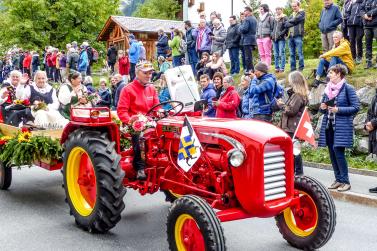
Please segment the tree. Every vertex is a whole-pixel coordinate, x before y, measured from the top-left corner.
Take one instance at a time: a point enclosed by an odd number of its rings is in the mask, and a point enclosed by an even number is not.
[[[120,0],[2,0],[4,8],[0,13],[0,25],[7,28],[0,30],[0,43],[3,45],[12,45],[17,44],[25,48],[42,48],[47,45],[59,46],[62,49],[66,43],[74,41],[85,41],[94,42],[103,25],[110,15],[119,14]]]
[[[133,16],[138,17],[149,18],[160,19],[173,20],[177,20],[177,16],[176,18],[177,13],[181,10],[181,5],[175,0],[146,0],[143,4],[139,4],[136,10],[133,14]]]
[[[305,26],[304,49],[304,53],[306,57],[311,56],[318,57],[321,53],[322,47],[320,29],[319,31],[318,25],[320,18],[320,14],[323,7],[323,0],[308,0],[300,6],[305,9],[305,16],[306,14],[305,22]]]

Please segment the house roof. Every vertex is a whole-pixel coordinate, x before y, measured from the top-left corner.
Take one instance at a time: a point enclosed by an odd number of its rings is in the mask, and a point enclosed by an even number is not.
[[[133,17],[121,16],[112,16],[112,19],[119,24],[124,28],[125,28],[131,32],[157,32],[158,29],[161,28],[166,32],[170,32],[170,28],[172,27],[180,29],[184,29],[184,22],[182,21],[167,20],[153,19]]]
[[[184,30],[184,22],[182,21],[167,20],[153,19],[134,17],[124,16],[110,16],[99,35],[98,36],[97,40],[102,41],[107,40],[108,37],[112,29],[114,28],[115,24],[121,26],[123,30],[130,33],[135,32],[139,32],[152,33],[157,32],[158,29],[163,29],[166,33],[170,32],[170,28],[172,27]]]

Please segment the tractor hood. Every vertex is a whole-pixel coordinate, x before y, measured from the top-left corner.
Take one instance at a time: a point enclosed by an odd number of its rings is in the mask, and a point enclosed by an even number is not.
[[[222,134],[233,138],[239,141],[243,144],[245,144],[244,140],[248,139],[259,143],[263,145],[273,138],[280,137],[285,138],[289,137],[286,133],[279,128],[269,123],[255,120],[235,119],[202,118],[198,117],[190,117],[189,120],[194,129],[196,134],[201,142],[208,143],[213,143],[208,141],[208,135],[213,134]],[[164,119],[158,122],[158,129],[161,129],[163,133],[169,132],[173,132],[175,133],[165,136],[177,138],[178,137],[184,121],[184,117],[176,117]]]

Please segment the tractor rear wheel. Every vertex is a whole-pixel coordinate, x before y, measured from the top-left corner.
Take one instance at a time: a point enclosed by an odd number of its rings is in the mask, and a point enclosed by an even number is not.
[[[0,190],[6,190],[10,187],[12,180],[12,168],[4,165],[3,162],[0,161]]]
[[[219,220],[211,206],[205,201],[199,197],[191,195],[185,195],[185,196],[178,198],[172,205],[169,211],[167,222],[167,231],[169,247],[170,250],[179,251],[222,251],[226,250],[224,233]]]
[[[92,232],[103,233],[114,227],[121,220],[121,213],[125,207],[123,200],[126,190],[123,185],[124,172],[120,167],[120,157],[115,150],[115,143],[108,140],[107,133],[78,129],[70,134],[64,145],[64,151],[63,158],[64,164],[62,172],[64,179],[64,187],[68,205],[77,225],[85,230]]]
[[[299,204],[291,206],[275,217],[278,228],[284,239],[288,241],[288,243],[294,247],[305,250],[314,250],[319,248],[326,244],[331,237],[335,229],[336,221],[336,211],[334,201],[326,188],[319,182],[311,177],[301,176],[296,176],[295,185],[295,190],[298,190],[299,194]]]

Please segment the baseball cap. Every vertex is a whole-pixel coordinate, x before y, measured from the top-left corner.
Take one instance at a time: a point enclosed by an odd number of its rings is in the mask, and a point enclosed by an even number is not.
[[[147,61],[141,61],[143,62],[139,62],[136,66],[136,69],[139,70],[144,71],[142,72],[154,71],[153,64]]]

